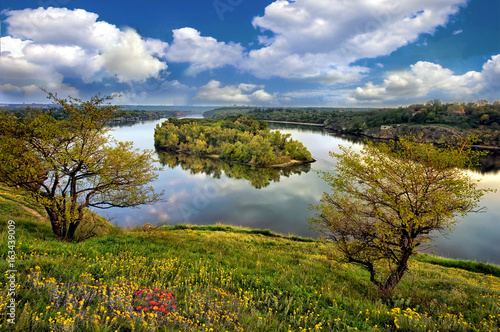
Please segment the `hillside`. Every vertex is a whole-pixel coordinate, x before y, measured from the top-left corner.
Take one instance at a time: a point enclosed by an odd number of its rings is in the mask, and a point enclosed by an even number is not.
[[[7,331],[174,331],[329,331],[333,330],[390,331],[497,331],[500,326],[500,267],[481,263],[447,260],[425,255],[412,260],[410,272],[404,278],[391,299],[381,299],[369,281],[367,273],[355,266],[334,262],[337,256],[334,245],[330,243],[277,235],[265,230],[253,230],[222,226],[182,226],[125,230],[111,227],[107,233],[80,243],[64,243],[54,239],[49,225],[43,222],[43,211],[20,193],[2,189],[0,195],[2,271],[7,271],[7,220],[15,220],[16,279],[15,302],[16,325],[7,323],[8,285],[4,278],[0,298],[0,331]],[[471,272],[466,269],[488,273]]]
[[[438,100],[431,100],[424,104],[413,104],[405,107],[373,109],[367,108],[274,108],[242,107],[228,107],[215,109],[204,113],[204,117],[211,118],[220,118],[231,115],[244,114],[254,116],[256,120],[277,121],[286,121],[299,123],[322,124],[326,130],[375,138],[394,138],[406,134],[411,131],[421,132],[428,141],[438,141],[440,137],[437,132],[447,137],[455,135],[465,136],[469,134],[477,135],[481,140],[481,148],[500,149],[500,102],[490,104],[486,101],[479,101],[475,103],[443,103]]]

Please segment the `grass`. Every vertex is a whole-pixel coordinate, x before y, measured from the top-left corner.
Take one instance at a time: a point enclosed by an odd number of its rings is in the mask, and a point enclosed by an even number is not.
[[[425,254],[421,254],[417,257],[417,261],[429,263],[446,267],[458,268],[461,269],[474,272],[492,275],[500,278],[500,267],[496,265],[487,263],[467,260],[453,259],[446,258]]]
[[[149,232],[116,230],[111,234],[103,235],[78,243],[62,243],[53,238],[50,226],[21,206],[22,198],[17,201],[0,200],[0,233],[1,271],[7,271],[7,219],[16,221],[16,324],[7,323],[8,284],[4,277],[0,282],[0,331],[276,331],[497,331],[500,327],[500,280],[497,266],[486,268],[480,263],[447,260],[425,255],[416,258],[391,299],[381,299],[368,279],[368,274],[357,266],[338,263],[333,259],[337,256],[334,245],[324,242],[278,235],[266,230],[252,230],[220,225],[212,226],[186,226],[162,227]]]

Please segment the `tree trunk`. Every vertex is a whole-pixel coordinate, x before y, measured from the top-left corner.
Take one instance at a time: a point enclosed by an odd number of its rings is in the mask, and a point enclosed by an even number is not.
[[[49,217],[54,235],[59,239],[64,240],[71,241],[75,239],[75,234],[78,227],[80,223],[79,221],[75,222],[68,223],[66,220],[61,218],[59,212],[53,210],[49,207],[45,207],[47,213]]]
[[[78,228],[79,222],[71,222],[69,225],[67,235],[67,239],[70,240],[74,240],[75,238],[76,229]]]
[[[408,248],[403,251],[401,259],[399,260],[397,268],[390,274],[385,283],[378,284],[378,290],[381,295],[385,297],[390,297],[394,289],[400,281],[407,269],[408,261],[411,256],[413,252],[413,248],[409,249]]]
[[[49,217],[51,224],[53,232],[58,239],[59,237],[59,239],[63,237],[62,231],[61,224],[60,220],[59,220],[57,212],[53,211],[50,207],[45,207],[45,209]]]

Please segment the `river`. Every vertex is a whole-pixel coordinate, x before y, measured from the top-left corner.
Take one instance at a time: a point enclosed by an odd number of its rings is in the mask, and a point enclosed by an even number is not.
[[[153,184],[158,191],[164,191],[164,201],[154,205],[123,209],[115,208],[107,210],[96,211],[121,227],[134,227],[148,222],[155,225],[163,224],[174,225],[182,223],[204,225],[219,223],[254,228],[266,229],[283,234],[310,237],[316,236],[309,228],[307,218],[315,213],[309,210],[309,205],[318,203],[324,191],[328,191],[329,187],[318,175],[319,170],[332,170],[335,160],[328,155],[329,151],[339,151],[338,145],[351,146],[357,150],[361,150],[361,143],[329,133],[320,128],[308,126],[270,124],[270,128],[292,134],[292,138],[300,141],[308,148],[316,162],[305,167],[275,172],[268,172],[220,164],[208,163],[202,159],[198,160],[181,160],[173,156],[158,156],[165,165],[159,173],[159,178]],[[483,197],[481,203],[487,210],[483,213],[474,213],[460,220],[453,232],[442,235],[437,233],[431,248],[425,250],[445,257],[467,259],[500,264],[500,246],[497,241],[500,236],[500,193],[490,193]],[[154,149],[154,127],[163,120],[142,122],[122,127],[114,127],[113,136],[122,141],[133,141],[136,148],[147,149]],[[474,172],[474,177],[481,180],[480,186],[500,189],[500,174],[497,170],[487,173]]]

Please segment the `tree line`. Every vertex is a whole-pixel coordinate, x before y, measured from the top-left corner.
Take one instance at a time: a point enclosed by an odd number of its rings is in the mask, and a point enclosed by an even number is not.
[[[421,104],[413,104],[405,107],[376,109],[370,108],[270,108],[248,107],[228,107],[220,108],[204,113],[204,117],[215,118],[222,118],[229,115],[245,114],[252,115],[259,120],[285,121],[322,124],[339,128],[346,133],[359,134],[368,129],[379,129],[383,126],[398,125],[419,126],[432,125],[449,127],[456,130],[478,135],[484,145],[500,146],[500,100],[491,104],[486,100],[464,103],[444,103],[437,98]]]
[[[220,119],[229,116],[237,116],[240,114],[253,115],[255,119],[262,120],[284,121],[308,123],[323,124],[326,120],[330,119],[335,112],[356,112],[354,111],[362,112],[372,110],[374,108],[314,108],[310,107],[296,108],[273,108],[251,107],[222,107],[210,111],[204,112],[203,116],[207,118],[216,118]]]
[[[164,111],[134,110],[125,110],[118,106],[114,106],[115,112],[112,118],[109,119],[108,123],[128,122],[137,121],[154,120],[171,117],[184,116],[186,113],[182,111]],[[29,107],[22,109],[5,109],[4,112],[13,116],[22,121],[25,119],[33,117],[40,113],[43,113],[59,121],[70,119],[70,116],[64,108],[60,107],[56,107],[41,109],[33,109]]]

